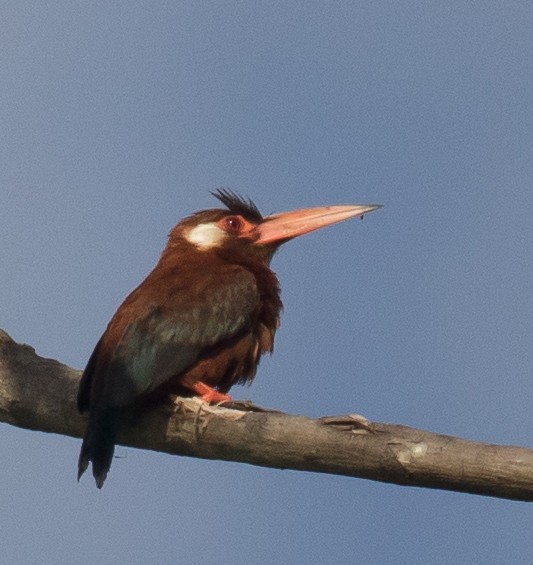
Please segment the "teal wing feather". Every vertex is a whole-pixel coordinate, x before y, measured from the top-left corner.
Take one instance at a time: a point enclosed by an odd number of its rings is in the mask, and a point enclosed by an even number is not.
[[[232,272],[232,277],[209,278],[196,288],[197,295],[191,299],[191,292],[169,295],[165,303],[157,304],[153,301],[143,304],[138,302],[150,295],[145,286],[142,292],[134,291],[118,311],[98,345],[89,362],[80,387],[78,404],[81,410],[89,405],[89,387],[94,387],[102,392],[96,394],[105,405],[125,406],[134,402],[135,398],[150,392],[171,378],[191,367],[204,349],[226,339],[230,339],[249,326],[257,312],[260,299],[254,276],[243,268]],[[121,334],[110,349],[107,338],[111,341],[117,334],[114,324],[119,326],[122,319],[130,319],[129,324],[122,323]],[[143,313],[133,321],[128,314],[135,311]],[[91,386],[88,381],[94,380]]]

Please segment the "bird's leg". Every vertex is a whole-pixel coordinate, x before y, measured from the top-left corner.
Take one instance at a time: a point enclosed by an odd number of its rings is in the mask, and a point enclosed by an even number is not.
[[[225,402],[231,401],[231,396],[219,392],[214,389],[201,381],[196,381],[192,383],[181,381],[181,384],[192,391],[198,395],[201,399],[210,404]]]

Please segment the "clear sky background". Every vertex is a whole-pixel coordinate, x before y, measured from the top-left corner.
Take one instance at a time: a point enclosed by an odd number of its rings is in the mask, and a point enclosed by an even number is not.
[[[0,327],[45,355],[82,369],[114,310],[155,264],[171,227],[184,215],[217,204],[208,192],[224,185],[251,197],[265,213],[323,204],[380,203],[386,207],[360,221],[347,222],[288,243],[272,262],[282,284],[285,308],[273,358],[264,359],[252,388],[233,388],[234,396],[292,413],[316,416],[357,412],[373,420],[399,423],[487,442],[533,446],[533,250],[533,5],[529,2],[198,2],[33,2],[3,1],[0,12]],[[384,564],[529,563],[533,558],[533,506],[524,503],[383,484],[370,481],[183,458],[119,447],[107,483],[99,492],[89,475],[75,482],[80,440],[1,426],[0,544],[4,563],[109,563]]]

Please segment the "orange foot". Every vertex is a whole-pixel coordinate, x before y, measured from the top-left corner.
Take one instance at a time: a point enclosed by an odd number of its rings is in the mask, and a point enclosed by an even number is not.
[[[201,399],[210,404],[217,403],[228,402],[232,400],[230,395],[224,394],[217,391],[211,387],[200,381],[198,381],[187,387],[197,394]]]

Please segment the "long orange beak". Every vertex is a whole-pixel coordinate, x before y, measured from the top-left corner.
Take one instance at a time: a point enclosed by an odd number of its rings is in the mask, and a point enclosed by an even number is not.
[[[256,228],[259,237],[254,244],[264,245],[276,243],[280,244],[288,240],[296,237],[342,221],[350,218],[359,217],[383,207],[380,205],[352,205],[348,206],[329,206],[310,208],[280,213],[269,216]]]

